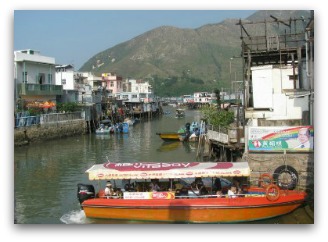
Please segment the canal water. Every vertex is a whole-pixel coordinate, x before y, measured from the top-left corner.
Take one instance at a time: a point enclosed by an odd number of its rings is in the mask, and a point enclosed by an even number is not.
[[[90,134],[42,142],[14,148],[14,181],[15,223],[20,224],[102,224],[107,223],[111,224],[124,223],[116,221],[100,219],[87,219],[80,208],[77,198],[77,183],[90,183],[85,172],[92,164],[108,162],[138,162],[142,161],[153,162],[181,162],[202,161],[196,157],[197,149],[197,144],[183,142],[164,143],[156,133],[163,132],[176,131],[187,122],[200,121],[201,115],[200,110],[187,110],[184,118],[175,118],[174,108],[169,106],[164,108],[165,115],[151,120],[144,120],[131,127],[128,134],[101,135]],[[296,223],[309,224],[315,223],[307,207],[303,207],[290,214],[269,220],[258,221],[255,223],[284,224],[292,224]],[[127,221],[126,223],[140,223],[135,221]],[[104,183],[98,184],[103,187]]]

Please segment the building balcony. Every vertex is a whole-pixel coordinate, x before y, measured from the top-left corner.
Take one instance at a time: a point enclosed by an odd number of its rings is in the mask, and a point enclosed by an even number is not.
[[[38,84],[20,83],[22,84],[17,84],[17,87],[18,95],[62,95],[63,93],[63,87],[62,85],[42,84]]]

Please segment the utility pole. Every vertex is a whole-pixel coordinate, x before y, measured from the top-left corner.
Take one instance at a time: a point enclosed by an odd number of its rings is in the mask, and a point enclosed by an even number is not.
[[[230,86],[231,84],[230,91],[230,101],[231,99],[233,89],[232,80],[232,72],[231,67],[233,58],[231,57],[229,61],[230,66],[229,64],[230,81]]]
[[[230,58],[229,64],[230,62],[230,66],[229,70],[231,71],[229,71],[230,75],[230,83],[232,87],[232,75],[231,66],[233,58]]]

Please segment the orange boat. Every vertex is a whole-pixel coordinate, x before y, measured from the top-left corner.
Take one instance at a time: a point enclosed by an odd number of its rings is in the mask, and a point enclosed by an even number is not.
[[[89,176],[89,180],[111,180],[115,181],[122,180],[128,183],[131,189],[131,180],[134,180],[135,190],[123,189],[117,189],[114,196],[105,196],[102,189],[96,194],[93,184],[78,184],[78,198],[85,213],[86,217],[125,220],[154,221],[178,223],[233,223],[265,219],[286,214],[296,209],[305,201],[306,193],[301,191],[291,190],[282,190],[276,185],[272,183],[265,187],[247,187],[243,193],[235,196],[221,195],[214,194],[210,191],[203,195],[181,182],[190,179],[199,178],[208,179],[220,177],[250,177],[250,169],[247,162],[213,162],[149,163],[145,162],[139,163],[108,163],[95,165],[86,171]],[[147,191],[149,180],[155,180],[161,183],[161,191]],[[175,183],[180,183],[180,187]]]

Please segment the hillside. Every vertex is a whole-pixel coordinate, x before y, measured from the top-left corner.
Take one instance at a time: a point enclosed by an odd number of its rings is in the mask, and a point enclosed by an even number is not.
[[[242,80],[241,59],[239,58],[229,59],[232,57],[240,56],[241,51],[240,30],[240,26],[235,24],[240,20],[234,19],[227,19],[221,23],[205,25],[196,29],[182,29],[170,26],[163,26],[144,33],[130,40],[103,51],[93,56],[81,67],[80,71],[89,71],[99,75],[104,72],[114,72],[126,78],[143,79],[151,82],[157,95],[164,96],[187,94],[196,91],[209,91],[219,87],[228,87],[231,80]],[[271,14],[277,18],[286,19],[296,16],[300,16],[309,17],[309,11],[258,11],[246,19],[252,21],[269,19]],[[261,30],[250,27],[249,31],[255,31],[255,33]],[[270,31],[277,31],[273,27]],[[231,74],[230,71],[230,61],[231,63]]]

